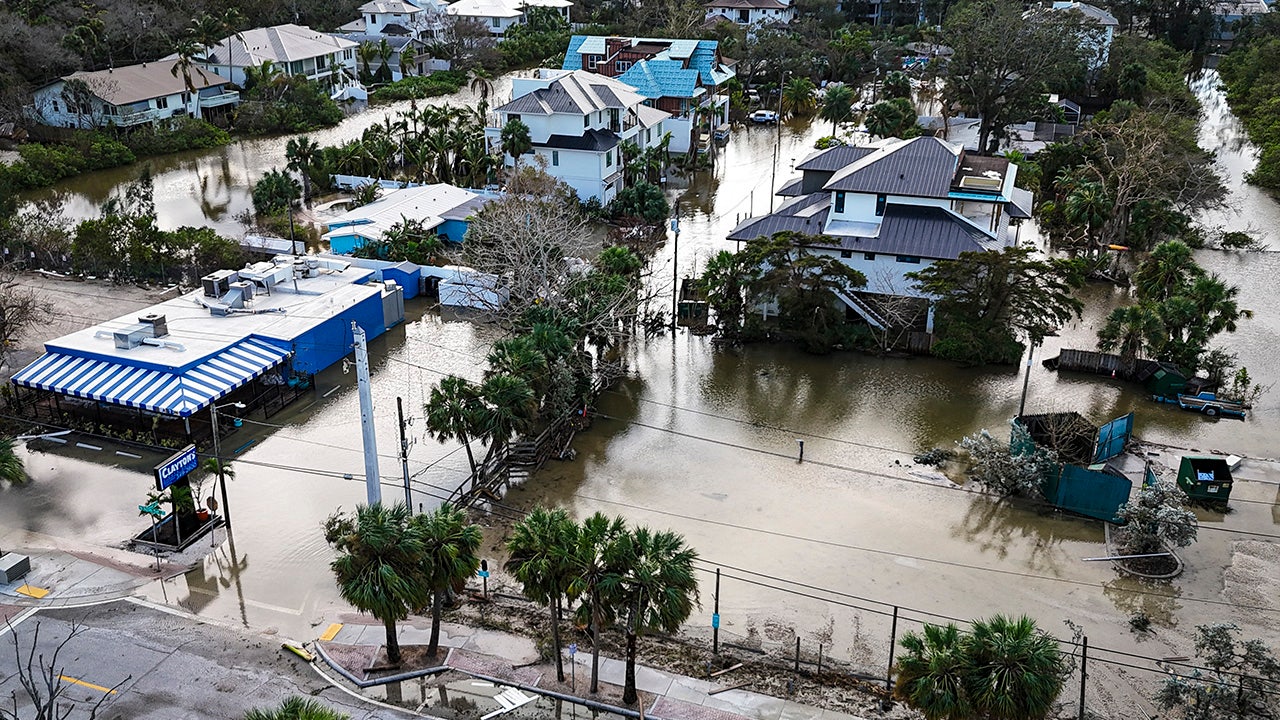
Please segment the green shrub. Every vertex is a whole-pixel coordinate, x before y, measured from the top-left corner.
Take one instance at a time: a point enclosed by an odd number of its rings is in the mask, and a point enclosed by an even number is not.
[[[203,120],[194,118],[181,118],[174,121],[169,127],[143,126],[124,135],[122,140],[138,156],[158,155],[188,150],[217,147],[229,144],[231,139],[227,132]]]
[[[459,91],[467,81],[465,72],[449,70],[436,72],[425,76],[410,76],[377,89],[370,96],[370,103],[382,103],[402,100],[427,98],[451,94]]]
[[[302,77],[280,77],[268,83],[256,85],[247,93],[236,114],[235,129],[253,135],[307,132],[318,128],[336,125],[344,116],[342,109],[329,95],[326,87]]]

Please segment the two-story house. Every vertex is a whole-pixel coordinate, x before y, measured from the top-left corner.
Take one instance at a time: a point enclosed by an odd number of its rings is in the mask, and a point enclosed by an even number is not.
[[[425,11],[414,3],[403,0],[372,0],[358,7],[361,16],[356,20],[345,24],[339,27],[343,34],[355,34],[375,36],[391,35],[395,36],[404,35],[417,36],[415,30],[419,23],[419,18]]]
[[[797,165],[803,176],[782,187],[777,194],[791,199],[773,213],[741,222],[728,236],[729,240],[746,241],[788,230],[808,237],[805,245],[810,252],[838,257],[867,277],[867,285],[852,296],[839,299],[874,326],[885,322],[875,308],[884,296],[928,299],[905,274],[921,270],[936,261],[956,259],[963,252],[1001,249],[1016,243],[1016,234],[1010,232],[1011,223],[1030,217],[1031,194],[1015,187],[1017,167],[1005,158],[971,155],[960,147],[931,136],[908,140],[886,139],[867,146],[839,146],[816,152]],[[933,310],[930,306],[922,330],[932,332]]]
[[[193,67],[188,71],[191,86],[181,69],[175,70],[176,61],[160,61],[91,72],[77,72],[59,79],[36,90],[27,112],[36,121],[45,125],[70,128],[131,127],[183,116],[202,118],[210,114],[227,111],[239,102],[239,94],[228,88],[229,81],[220,75]]]
[[[671,114],[672,118],[664,124],[672,139],[669,149],[677,153],[687,153],[696,147],[698,129],[708,132],[727,122],[729,98],[723,87],[736,73],[721,57],[717,40],[682,40],[593,36],[577,35],[571,38],[562,67],[566,70],[583,70],[615,78],[631,86],[646,99],[647,104]]]
[[[706,9],[706,22],[710,25],[723,21],[732,23],[752,29],[767,27],[786,26],[796,18],[796,11],[790,0],[713,0],[703,5]]]
[[[542,69],[536,78],[513,78],[512,99],[492,112],[486,132],[487,143],[493,152],[502,153],[501,131],[510,120],[519,120],[529,128],[533,155],[542,159],[546,172],[570,185],[582,201],[595,198],[605,205],[624,187],[622,143],[630,141],[642,149],[660,145],[670,114],[644,104],[645,99],[625,83],[589,72]],[[504,155],[507,165],[515,165],[511,155]]]
[[[1115,16],[1103,8],[1076,0],[1054,0],[1049,8],[1053,11],[1078,13],[1088,29],[1079,41],[1086,52],[1090,72],[1096,74],[1106,66],[1109,56],[1109,50],[1119,23]]]
[[[526,22],[526,9],[537,7],[552,9],[568,23],[570,16],[570,9],[573,4],[570,0],[458,0],[447,7],[446,12],[450,15],[472,20],[488,28],[491,35],[501,37],[509,27]]]
[[[344,38],[316,31],[304,26],[285,24],[271,27],[248,30],[226,38],[208,50],[197,62],[203,69],[217,73],[243,87],[245,80],[245,70],[250,67],[260,67],[268,61],[283,74],[299,76],[324,84],[335,97],[362,96],[363,89],[357,77],[356,50],[358,43]]]

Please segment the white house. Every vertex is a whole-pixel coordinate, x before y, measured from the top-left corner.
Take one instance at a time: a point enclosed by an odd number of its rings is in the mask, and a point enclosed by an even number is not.
[[[1092,31],[1082,41],[1082,46],[1089,50],[1090,71],[1100,71],[1108,61],[1110,47],[1119,24],[1118,20],[1108,11],[1096,6],[1074,0],[1055,0],[1050,8],[1055,11],[1079,13]]]
[[[1213,39],[1220,42],[1227,43],[1232,42],[1243,21],[1250,20],[1259,20],[1258,16],[1268,13],[1270,9],[1269,3],[1263,0],[1219,0],[1212,5],[1211,11],[1214,19]]]
[[[623,186],[623,162],[620,145],[629,140],[643,149],[660,145],[664,131],[664,123],[671,114],[644,104],[646,99],[624,82],[590,72],[542,69],[536,78],[513,78],[512,99],[494,110],[486,135],[490,148],[501,154],[501,130],[510,120],[519,120],[529,128],[533,154],[545,161],[546,171],[570,185],[583,201],[596,198],[606,205]],[[515,164],[510,155],[504,155],[507,165]]]
[[[45,125],[70,128],[129,127],[152,123],[174,117],[198,117],[232,108],[239,100],[239,94],[227,88],[228,81],[219,75],[193,67],[190,71],[190,89],[182,70],[174,74],[175,61],[161,61],[91,72],[76,72],[37,89],[28,112],[33,119]]]
[[[476,21],[488,28],[492,35],[501,36],[513,25],[525,23],[526,18],[525,12],[529,8],[540,7],[553,9],[567,22],[569,18],[569,10],[573,4],[570,0],[458,0],[448,6],[446,10],[447,14]]]
[[[441,183],[393,190],[374,202],[351,209],[326,222],[327,232],[321,237],[329,243],[333,253],[347,254],[369,242],[379,242],[387,230],[406,219],[420,221],[425,230],[433,231],[447,242],[462,243],[471,216],[478,211],[492,198],[450,185]]]
[[[401,0],[372,0],[357,8],[362,15],[358,19],[343,25],[339,29],[345,33],[352,33],[377,36],[388,35],[416,35],[414,30],[419,18],[423,13],[423,9],[412,3]]]
[[[680,154],[693,151],[699,139],[699,133],[728,123],[729,94],[723,91],[726,83],[736,75],[733,66],[720,53],[718,41],[712,40],[573,35],[570,40],[562,66],[566,70],[584,70],[615,78],[631,86],[652,106],[671,114],[672,118],[663,124],[672,137],[669,150]]]
[[[1010,232],[1010,222],[1030,217],[1031,193],[1015,188],[1017,166],[1002,158],[967,154],[961,147],[930,136],[908,140],[888,139],[862,147],[840,146],[816,152],[797,165],[803,176],[785,185],[777,194],[792,198],[771,214],[746,220],[729,234],[728,240],[746,241],[788,230],[809,238],[803,242],[810,252],[840,257],[847,265],[863,273],[869,282],[859,292],[839,298],[852,311],[874,325],[885,323],[877,307],[887,296],[927,299],[905,275],[943,259],[956,259],[962,252],[999,249],[1013,245],[1017,235]],[[933,312],[931,306],[920,329],[931,332]]]
[[[712,24],[724,21],[751,28],[756,28],[774,25],[787,25],[795,19],[796,11],[790,0],[713,0],[705,4],[707,22]]]
[[[337,96],[352,90],[362,93],[362,87],[358,81],[355,50],[359,43],[341,37],[316,31],[304,26],[286,24],[265,28],[252,29],[226,38],[209,50],[200,65],[205,69],[219,74],[242,86],[245,80],[245,68],[259,67],[268,61],[285,74],[305,77],[310,80],[325,84]]]

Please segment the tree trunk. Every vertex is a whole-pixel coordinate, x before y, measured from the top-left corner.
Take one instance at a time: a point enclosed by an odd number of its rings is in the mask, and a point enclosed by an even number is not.
[[[626,663],[623,702],[627,706],[634,705],[638,700],[638,695],[636,687],[636,671],[637,635],[629,630],[626,634]]]
[[[444,595],[443,591],[437,590],[433,595],[431,619],[432,619],[432,624],[427,654],[434,659],[437,656],[439,647],[439,638],[440,626]]]
[[[476,464],[470,442],[466,435],[460,433],[459,438],[462,442],[465,448],[472,474],[474,477],[476,470]]]
[[[396,623],[394,619],[386,619],[384,623],[387,635],[386,642],[388,657],[389,662],[398,666],[401,661],[401,655],[397,636]]]
[[[591,683],[590,692],[594,694],[598,693],[599,649],[600,621],[598,609],[598,598],[592,598],[591,624],[592,646],[592,658]]]
[[[561,648],[561,642],[559,628],[559,616],[561,597],[557,594],[550,605],[552,638],[555,654],[557,678],[562,684],[565,678]]]

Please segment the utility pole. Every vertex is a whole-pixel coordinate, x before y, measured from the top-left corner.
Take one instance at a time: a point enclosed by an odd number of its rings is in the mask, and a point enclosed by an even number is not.
[[[406,427],[403,410],[402,398],[397,396],[397,410],[399,426],[400,448],[401,448],[400,457],[401,461],[406,505],[412,513],[412,498],[410,484],[410,478],[408,462],[408,450],[409,446],[406,434]]]
[[[786,78],[790,76],[791,72],[786,70],[781,79],[778,89],[778,106],[777,115],[775,122],[777,129],[773,161],[773,166],[771,178],[769,212],[772,213],[774,208],[777,168],[780,158],[780,147],[782,124],[782,102],[783,88],[786,82]]]
[[[679,226],[678,207],[678,202],[671,223],[671,227],[674,233],[673,250],[673,286],[672,309],[672,332],[675,333],[677,327],[678,317],[678,297],[680,290],[680,281],[678,265],[678,243],[680,230]]]
[[[372,398],[365,332],[353,320],[352,324],[354,354],[355,354],[360,406],[366,479],[367,501],[369,506],[381,503],[381,493]]]
[[[720,617],[719,613],[720,587],[720,581],[721,573],[719,567],[716,570],[713,619],[713,655],[718,655]]]
[[[1023,417],[1025,410],[1025,405],[1028,391],[1029,381],[1032,366],[1035,344],[1029,345],[1024,382],[1021,395],[1018,417]]]

